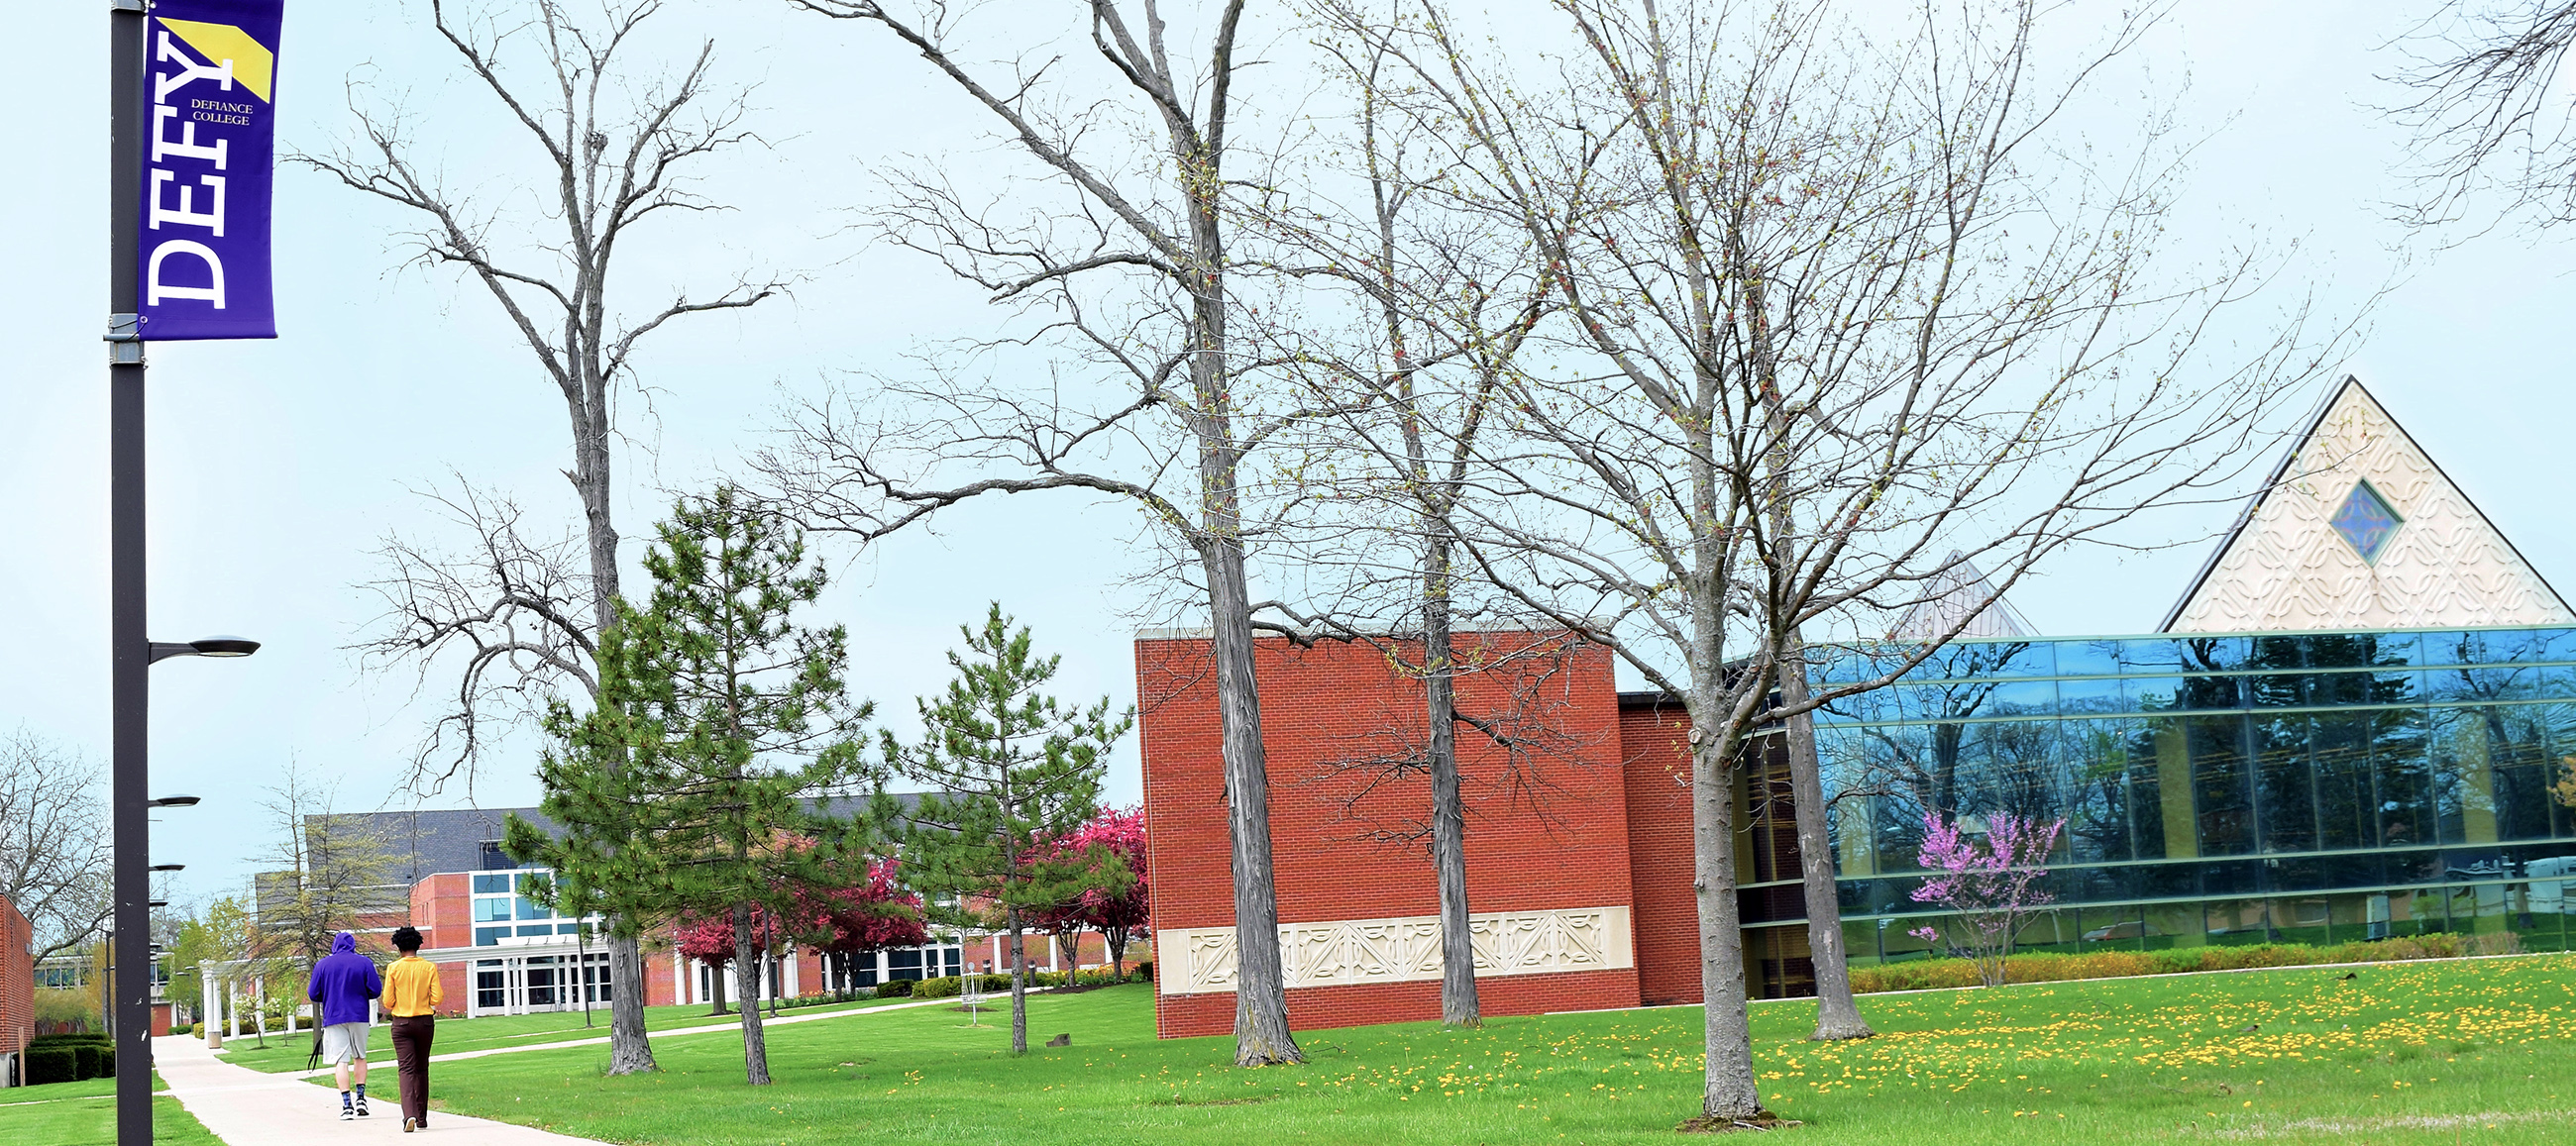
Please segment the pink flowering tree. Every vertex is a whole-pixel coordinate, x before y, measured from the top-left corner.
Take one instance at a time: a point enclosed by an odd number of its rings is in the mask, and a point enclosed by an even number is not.
[[[726,992],[726,970],[736,959],[734,920],[728,910],[719,910],[708,914],[685,913],[673,922],[671,937],[674,949],[681,955],[712,967],[711,1015],[728,1014]],[[763,951],[771,945],[763,940],[778,933],[768,910],[754,904],[751,919],[751,933]]]
[[[879,858],[868,865],[865,881],[800,899],[800,909],[805,916],[800,938],[840,960],[846,968],[851,961],[886,949],[916,947],[930,942],[922,897],[901,887],[897,860]]]
[[[2047,872],[2045,865],[2066,822],[2063,818],[2048,822],[2008,815],[1995,818],[1982,836],[1962,830],[1958,822],[1935,814],[1925,816],[1926,835],[1917,860],[1932,873],[1911,895],[1913,900],[1948,908],[1952,916],[1911,933],[1973,961],[1984,986],[1997,986],[2005,980],[2005,963],[2018,933],[2032,915],[2055,898],[2040,885]]]
[[[1049,861],[1084,870],[1078,895],[1029,913],[1035,927],[1070,942],[1067,952],[1076,952],[1082,930],[1099,930],[1113,962],[1113,976],[1124,979],[1123,959],[1127,947],[1150,923],[1144,823],[1141,808],[1117,809],[1105,809],[1068,834],[1049,842],[1046,851]]]

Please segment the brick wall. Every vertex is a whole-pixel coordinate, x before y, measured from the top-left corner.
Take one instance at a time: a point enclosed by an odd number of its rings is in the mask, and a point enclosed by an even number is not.
[[[31,927],[15,906],[6,897],[0,897],[0,1054],[13,1054],[22,1050],[34,1036],[32,941]]]
[[[1428,822],[1428,781],[1417,773],[1381,782],[1366,761],[1418,752],[1427,739],[1420,684],[1370,646],[1324,642],[1305,650],[1280,637],[1255,645],[1278,903],[1282,923],[1437,914],[1436,883],[1424,844],[1404,837]],[[1517,756],[1463,725],[1457,740],[1468,818],[1467,860],[1471,909],[1479,912],[1591,907],[1632,903],[1627,783],[1610,659],[1606,652],[1524,632],[1460,635],[1460,661],[1483,668],[1459,677],[1459,710],[1483,718],[1507,717],[1539,747]],[[1215,694],[1205,638],[1153,639],[1135,644],[1154,919],[1158,929],[1230,926],[1233,921],[1231,872]],[[1624,970],[1480,978],[1480,1002],[1490,1015],[1637,1005],[1638,976]],[[1290,1023],[1299,1029],[1438,1018],[1436,981],[1293,990]],[[1234,998],[1223,994],[1160,998],[1157,1031],[1166,1038],[1230,1032]]]
[[[1685,742],[1689,720],[1679,705],[1648,702],[1623,703],[1620,714],[1630,834],[1628,864],[1635,893],[1633,927],[1641,1001],[1647,1005],[1691,1004],[1702,1000],[1692,837],[1691,785]]]

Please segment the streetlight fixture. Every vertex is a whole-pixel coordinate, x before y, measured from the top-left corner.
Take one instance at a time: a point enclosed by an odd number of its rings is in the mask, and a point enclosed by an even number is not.
[[[217,635],[187,642],[150,642],[150,664],[177,656],[200,656],[212,658],[236,658],[249,656],[260,648],[260,642],[236,636]]]
[[[184,871],[184,864],[148,862],[150,810],[195,806],[202,798],[182,793],[149,798],[148,665],[174,657],[242,658],[257,652],[260,642],[224,634],[186,642],[155,642],[143,637],[140,425],[126,426],[120,417],[112,440],[112,580],[113,811],[115,928],[111,933],[111,966],[150,968],[157,958],[149,939],[151,910],[168,904],[152,898],[151,881],[156,873]],[[116,1074],[117,1139],[121,1146],[143,1146],[152,1138],[150,1011],[151,974],[115,978],[111,1025],[120,1044]]]

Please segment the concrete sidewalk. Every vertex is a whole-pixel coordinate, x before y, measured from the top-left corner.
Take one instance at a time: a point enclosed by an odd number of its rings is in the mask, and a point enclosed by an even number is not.
[[[429,1060],[431,1064],[468,1060],[497,1055],[604,1045],[612,1041],[607,1035],[446,1053],[433,1053]],[[764,1019],[764,1028],[769,1027],[943,1005],[957,1006],[961,1000],[951,997],[895,1004],[803,1014],[788,1014]],[[679,1036],[732,1033],[740,1034],[740,1020],[651,1031],[650,1038],[656,1041]],[[309,1078],[329,1076],[333,1071],[327,1068],[295,1072],[280,1077]],[[390,1072],[390,1065],[378,1064]]]
[[[371,1117],[340,1122],[337,1093],[284,1074],[265,1073],[223,1062],[194,1037],[181,1035],[153,1039],[154,1064],[172,1095],[216,1137],[230,1146],[317,1146],[354,1140],[421,1141],[404,1135],[392,1058],[370,1065]],[[422,1134],[438,1134],[455,1141],[498,1146],[574,1146],[592,1141],[434,1110]]]

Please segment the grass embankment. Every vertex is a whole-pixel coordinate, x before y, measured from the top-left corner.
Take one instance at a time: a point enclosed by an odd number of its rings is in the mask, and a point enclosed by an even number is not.
[[[115,1146],[114,1079],[106,1078],[0,1090],[0,1142],[36,1146]],[[184,1146],[221,1146],[216,1139],[172,1098],[154,1099],[155,1142]],[[152,1083],[156,1091],[163,1085],[156,1073]]]
[[[2519,954],[2521,949],[2514,933],[2435,933],[2419,936],[2321,946],[2292,943],[2175,948],[2153,951],[2110,951],[2015,954],[2005,960],[2006,982],[2019,984],[2254,969],[2456,958],[2465,956]],[[1851,969],[1852,988],[1859,994],[1977,986],[1981,980],[1971,960],[1944,958],[1891,963]]]
[[[603,1078],[599,1049],[532,1052],[443,1065],[433,1077],[438,1106],[610,1141],[661,1146],[792,1143],[1233,1143],[1279,1139],[1387,1143],[1672,1142],[1671,1127],[1697,1108],[1701,1014],[1693,1007],[1494,1020],[1472,1033],[1414,1024],[1304,1033],[1308,1065],[1248,1071],[1230,1067],[1231,1039],[1154,1040],[1149,988],[1134,986],[1032,999],[1032,1043],[1069,1031],[1073,1046],[1010,1059],[1002,1027],[963,1028],[964,1015],[938,1007],[774,1029],[768,1045],[777,1086],[744,1086],[739,1041],[721,1033],[659,1041],[659,1075]],[[1807,1044],[1812,1005],[1790,1000],[1752,1010],[1765,1097],[1785,1116],[1807,1121],[1791,1141],[1844,1144],[1895,1142],[2105,1144],[2257,1138],[2382,1144],[2561,1143],[2576,1137],[2576,956],[2553,956],[2066,983],[1863,999],[1862,1009],[1883,1035],[1861,1043]]]
[[[610,1016],[607,1006],[595,1006],[587,1028],[581,1011],[440,1021],[433,1050],[440,1054],[609,1036]],[[264,1047],[250,1034],[226,1039],[220,1058],[233,1064],[272,1073],[307,1070],[313,1037],[308,1029],[291,1034],[270,1033]],[[646,1008],[647,1030],[656,1031],[687,1027],[733,1025],[740,1021],[734,1012],[713,1016],[706,1004]],[[781,1011],[780,1018],[908,1002],[903,997],[791,1008]],[[392,1052],[389,1027],[380,1022],[371,1029],[369,1043],[370,1063],[391,1070]]]

